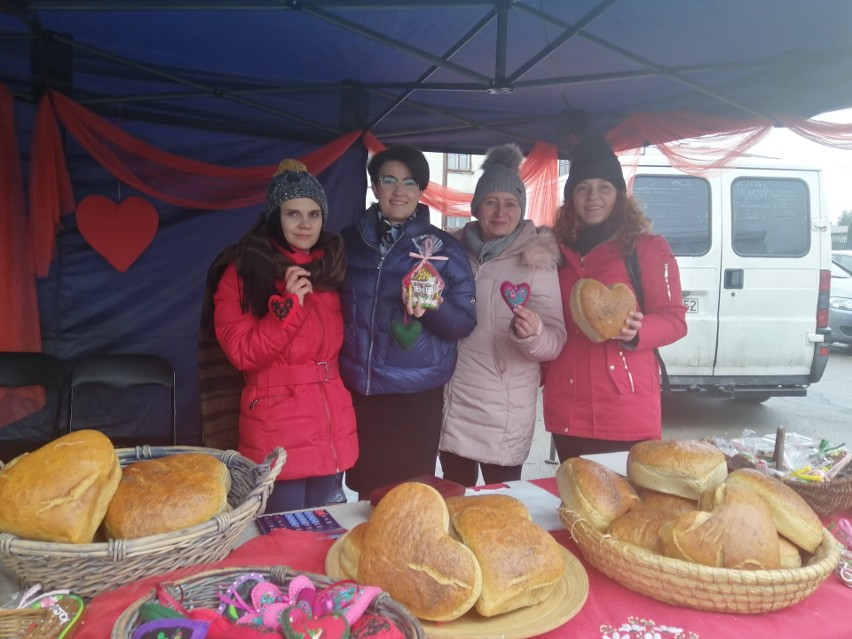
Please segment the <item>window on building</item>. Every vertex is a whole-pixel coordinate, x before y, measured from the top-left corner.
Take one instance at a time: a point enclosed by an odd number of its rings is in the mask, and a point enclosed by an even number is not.
[[[471,172],[471,154],[455,154],[451,153],[447,155],[447,171],[466,172]]]
[[[443,229],[449,231],[463,227],[467,222],[471,221],[471,218],[468,216],[444,216],[444,224]]]
[[[569,174],[570,163],[568,160],[558,160],[558,174],[560,177]]]

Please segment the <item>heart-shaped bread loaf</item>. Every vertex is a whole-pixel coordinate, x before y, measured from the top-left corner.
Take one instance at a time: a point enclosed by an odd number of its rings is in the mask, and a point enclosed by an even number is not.
[[[358,581],[380,587],[405,606],[418,618],[431,621],[450,621],[459,617],[473,607],[482,591],[482,576],[479,564],[472,551],[449,535],[449,515],[444,499],[439,492],[430,486],[417,482],[407,482],[399,485],[388,492],[377,505],[364,531],[358,567]]]
[[[103,519],[109,503],[117,488],[122,473],[119,461],[111,441],[102,433],[92,430],[79,430],[59,438],[30,453],[17,458],[0,472],[0,531],[10,533],[29,540],[53,542],[90,543]]]
[[[578,279],[573,288],[569,300],[569,306],[575,323],[592,342],[599,343],[619,335],[630,312],[636,309],[636,297],[626,284],[618,283],[608,287],[595,279]]]

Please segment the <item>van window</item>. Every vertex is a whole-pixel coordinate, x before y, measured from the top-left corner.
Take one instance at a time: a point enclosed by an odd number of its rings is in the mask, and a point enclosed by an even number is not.
[[[690,176],[640,175],[633,179],[633,195],[645,213],[653,222],[653,232],[664,236],[675,255],[698,256],[706,254],[711,245],[710,208],[710,187],[706,179]]]
[[[810,247],[810,220],[808,188],[804,182],[798,179],[741,177],[734,180],[731,186],[733,249],[737,255],[749,257],[799,257],[807,254]]]

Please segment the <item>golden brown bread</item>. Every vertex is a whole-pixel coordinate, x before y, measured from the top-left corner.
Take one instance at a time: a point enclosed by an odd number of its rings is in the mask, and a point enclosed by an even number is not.
[[[630,311],[636,309],[636,299],[631,289],[626,284],[618,283],[608,287],[597,280],[586,278],[578,280],[574,285],[569,298],[569,306],[574,322],[592,342],[599,343],[620,335],[622,329]]]
[[[0,530],[31,540],[53,542],[91,543],[121,478],[121,467],[111,442],[104,434],[93,430],[79,430],[59,438],[24,456],[0,472]]]
[[[695,500],[705,491],[714,489],[725,480],[727,473],[726,460],[721,450],[709,443],[696,440],[648,440],[633,445],[628,453],[627,466],[627,476],[635,485],[646,488]]]
[[[675,520],[681,515],[672,512],[650,508],[643,506],[626,513],[615,519],[610,526],[607,532],[613,538],[622,542],[632,544],[646,549],[658,554],[662,554],[660,535],[661,528],[667,523]]]
[[[521,501],[508,495],[494,494],[487,494],[483,495],[455,496],[447,498],[446,502],[451,523],[457,514],[464,510],[475,509],[483,509],[497,512],[504,515],[515,515],[529,520],[531,517],[527,508]]]
[[[341,538],[340,567],[346,578],[357,581],[361,550],[364,534],[369,522],[362,522],[354,527]]]
[[[475,605],[476,611],[483,616],[489,617],[536,604],[547,598],[565,571],[562,551],[553,537],[532,521],[525,506],[514,498],[502,494],[461,498],[454,504],[452,522],[455,530],[466,546],[472,550],[480,566],[482,574],[482,592]],[[480,498],[501,497],[496,500]]]
[[[779,536],[780,564],[780,568],[798,568],[802,566],[802,559],[799,548],[794,544],[782,536]]]
[[[557,485],[562,502],[568,508],[584,519],[588,525],[600,532],[604,532],[617,517],[640,505],[640,500],[638,494],[626,479],[598,462],[577,457],[568,459],[561,464],[556,474]]]
[[[408,482],[396,486],[383,497],[373,512],[362,540],[358,573],[359,581],[381,587],[419,618],[432,621],[449,621],[457,618],[472,608],[482,591],[482,577],[480,567],[472,551],[449,535],[449,517],[445,501],[438,491],[428,485],[416,482]]]
[[[737,569],[777,569],[780,565],[779,538],[766,503],[754,493],[737,486],[722,484],[715,489],[713,501],[715,508],[712,512],[696,511],[689,512],[666,524],[660,530],[661,548],[664,555],[710,566]]]
[[[730,473],[726,479],[726,483],[743,487],[761,496],[768,505],[775,525],[779,533],[806,551],[813,553],[823,541],[823,526],[818,516],[802,497],[791,488],[779,480],[756,469],[739,469]]]
[[[230,473],[226,465],[214,456],[202,453],[180,453],[155,459],[140,461],[125,467],[122,478],[106,512],[104,527],[107,537],[115,539],[135,539],[146,536],[172,532],[205,522],[226,510],[228,506],[227,498],[231,483]]]
[[[697,504],[696,500],[690,499],[645,488],[641,488],[637,491],[642,503],[641,507],[675,515],[679,515],[697,509]]]

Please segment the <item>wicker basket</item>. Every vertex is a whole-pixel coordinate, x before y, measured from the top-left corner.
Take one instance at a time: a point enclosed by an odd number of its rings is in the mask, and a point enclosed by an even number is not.
[[[248,573],[259,573],[285,590],[297,575],[305,575],[320,589],[335,583],[332,579],[324,575],[299,571],[284,565],[259,567],[236,567],[206,571],[174,582],[168,585],[169,592],[188,610],[195,608],[216,608],[220,602],[218,594],[224,591],[241,575]],[[408,610],[386,593],[382,592],[371,603],[367,610],[371,613],[389,618],[399,627],[407,639],[425,639],[426,635],[420,623]],[[138,610],[143,603],[156,601],[155,589],[152,589],[143,597],[131,604],[116,620],[111,635],[111,639],[130,639],[133,631],[139,624]]]
[[[22,609],[0,609],[0,639],[54,639],[58,636],[61,626],[56,617],[50,610],[40,608],[36,609],[26,608]]]
[[[111,540],[105,543],[75,544],[31,541],[6,533],[0,533],[0,557],[17,576],[22,587],[40,583],[45,590],[65,588],[85,598],[119,587],[143,577],[170,571],[185,566],[221,560],[232,550],[240,536],[259,513],[263,512],[274,481],[287,458],[283,449],[276,449],[263,464],[256,464],[234,451],[195,447],[142,447],[116,450],[122,467],[141,460],[155,459],[179,453],[206,453],[219,458],[230,470],[232,484],[228,499],[231,509],[202,524],[178,531],[131,540]]]
[[[834,513],[852,508],[852,472],[831,480],[822,482],[810,482],[787,478],[781,478],[781,481],[801,496],[819,516],[824,517]],[[741,468],[755,468],[754,465],[744,460],[740,456],[732,457],[726,454],[725,456],[729,472]]]
[[[591,528],[576,513],[562,506],[559,511],[560,519],[578,544],[583,555],[590,564],[625,587],[667,603],[699,610],[741,614],[760,614],[788,607],[810,595],[834,571],[840,556],[839,544],[828,531],[824,531],[823,541],[806,566],[795,569],[761,570],[738,570],[715,568],[663,556],[634,545],[618,541]]]

